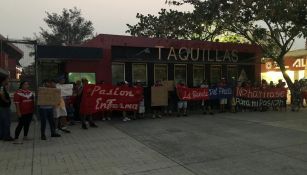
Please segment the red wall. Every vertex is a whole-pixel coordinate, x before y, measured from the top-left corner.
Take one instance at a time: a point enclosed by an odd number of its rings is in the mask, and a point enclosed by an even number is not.
[[[10,78],[12,79],[16,79],[16,68],[17,60],[12,58],[9,58],[8,54],[7,54],[3,52],[1,53],[0,54],[0,66],[1,68],[6,70],[10,72]],[[7,62],[7,63],[4,62],[8,61]]]
[[[236,50],[240,52],[254,53],[258,59],[255,59],[256,74],[255,76],[257,80],[260,80],[260,76],[261,68],[260,60],[262,53],[260,47],[255,45],[245,44],[222,43],[214,42],[199,41],[181,40],[165,39],[157,38],[135,37],[127,36],[111,35],[107,35],[101,34],[83,44],[82,46],[103,48],[103,58],[98,61],[71,61],[66,64],[66,72],[95,72],[97,81],[103,80],[108,83],[112,83],[111,56],[111,46],[119,46],[142,47],[154,47],[159,46],[181,48],[179,47],[200,48],[204,48],[212,50]]]

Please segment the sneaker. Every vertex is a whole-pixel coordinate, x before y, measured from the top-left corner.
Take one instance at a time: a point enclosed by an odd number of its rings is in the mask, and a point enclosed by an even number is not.
[[[41,135],[41,140],[46,140],[46,136],[44,134],[42,137]]]
[[[109,117],[106,118],[108,119],[106,120],[111,121],[111,118]]]
[[[24,136],[23,140],[25,141],[29,141],[33,139],[26,137],[28,136]]]
[[[23,144],[22,140],[17,139],[12,143],[15,144]]]
[[[102,118],[102,121],[106,121],[106,118]]]
[[[125,122],[129,121],[127,117],[126,116],[123,120],[123,122]]]
[[[157,117],[154,115],[151,117],[154,119]]]
[[[60,131],[67,133],[71,133],[71,131],[65,128],[61,128],[58,130],[62,130]]]
[[[159,117],[161,120],[162,116],[163,115],[158,115],[158,119]]]
[[[97,128],[98,127],[95,123],[91,123],[90,126],[90,127],[94,128]]]
[[[3,140],[6,141],[13,141],[15,140],[11,137],[8,138]]]
[[[188,115],[185,113],[183,116],[187,117]]]
[[[52,137],[61,137],[61,135],[57,133],[55,133],[50,136]]]
[[[82,124],[82,129],[87,130],[88,129],[86,125],[84,124]]]
[[[74,122],[70,122],[69,125],[70,126],[72,126],[76,124]]]

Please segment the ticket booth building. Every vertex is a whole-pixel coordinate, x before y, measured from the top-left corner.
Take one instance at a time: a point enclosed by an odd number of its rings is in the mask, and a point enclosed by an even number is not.
[[[261,57],[262,53],[260,47],[256,45],[197,41],[153,38],[111,35],[107,35],[101,34],[83,44],[83,46],[92,47],[98,47],[103,49],[103,58],[98,60],[86,61],[79,60],[67,61],[65,67],[65,72],[68,73],[68,78],[73,80],[72,75],[81,77],[83,76],[92,76],[96,83],[103,81],[107,83],[117,84],[118,82],[127,81],[131,83],[135,82],[140,80],[145,88],[145,99],[150,93],[148,89],[158,80],[174,80],[176,83],[180,81],[184,82],[190,87],[198,87],[203,80],[207,80],[210,84],[214,85],[220,81],[222,77],[230,81],[238,79],[243,71],[249,81],[260,81],[261,63]]]

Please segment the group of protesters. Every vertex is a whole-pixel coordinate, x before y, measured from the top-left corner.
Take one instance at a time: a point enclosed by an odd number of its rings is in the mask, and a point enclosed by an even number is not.
[[[55,106],[47,105],[42,105],[38,106],[38,112],[41,124],[41,140],[46,140],[46,124],[49,123],[51,137],[61,137],[60,131],[64,133],[68,133],[72,132],[68,128],[69,125],[74,125],[80,121],[82,129],[94,128],[98,127],[94,121],[94,117],[98,116],[103,120],[111,120],[113,111],[99,111],[97,114],[85,115],[80,112],[82,102],[83,88],[88,84],[88,80],[84,78],[73,83],[73,92],[72,96],[62,97],[59,104]],[[11,104],[11,99],[8,91],[9,81],[8,77],[0,77],[0,139],[6,141],[15,141],[16,144],[20,144],[23,142],[18,138],[23,128],[23,140],[28,140],[28,133],[32,119],[35,112],[34,93],[29,90],[30,84],[26,81],[22,81],[19,88],[14,94],[13,101],[16,107],[16,113],[18,117],[18,124],[15,129],[14,137],[12,137],[10,132],[11,114],[10,108]],[[168,105],[164,106],[152,106],[149,111],[152,113],[151,118],[161,118],[164,116],[171,116],[175,113],[177,117],[188,116],[188,103],[201,107],[203,114],[208,114],[212,115],[218,111],[222,113],[227,111],[231,112],[260,111],[266,111],[271,109],[268,107],[261,107],[251,108],[237,105],[234,97],[230,98],[223,97],[218,99],[205,99],[191,102],[180,98],[178,89],[187,87],[183,81],[180,81],[174,90],[168,92]],[[236,87],[250,88],[264,90],[272,88],[286,88],[286,83],[280,79],[276,85],[271,81],[269,84],[266,80],[254,84],[249,81],[231,83],[227,83],[225,78],[221,78],[220,82],[212,86],[205,80],[200,84],[198,88],[206,88],[217,87],[221,88],[231,86],[234,92]],[[127,111],[120,111],[124,122],[136,119],[140,119],[145,117],[145,98],[142,94],[142,98],[139,102],[137,110],[131,112]],[[303,99],[302,92],[306,86],[303,82],[295,81],[294,84],[295,92],[292,96],[292,111],[297,110],[303,106]],[[64,75],[56,80],[47,79],[43,81],[42,86],[48,88],[57,88],[57,84],[66,84]],[[129,84],[126,80],[117,84],[120,87],[138,87],[143,88],[141,82],[137,81],[133,84]],[[157,87],[163,86],[163,82],[159,80],[152,86]],[[282,106],[276,107],[272,106],[271,110],[280,110]],[[102,80],[99,84],[105,84]]]

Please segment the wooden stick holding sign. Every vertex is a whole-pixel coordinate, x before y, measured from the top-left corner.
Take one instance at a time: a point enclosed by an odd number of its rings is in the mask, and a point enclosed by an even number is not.
[[[61,91],[60,89],[52,88],[48,88],[40,87],[38,93],[38,105],[55,106],[59,104],[61,100]]]
[[[168,91],[167,87],[161,86],[157,86],[159,87],[151,87],[151,106],[168,106]]]

